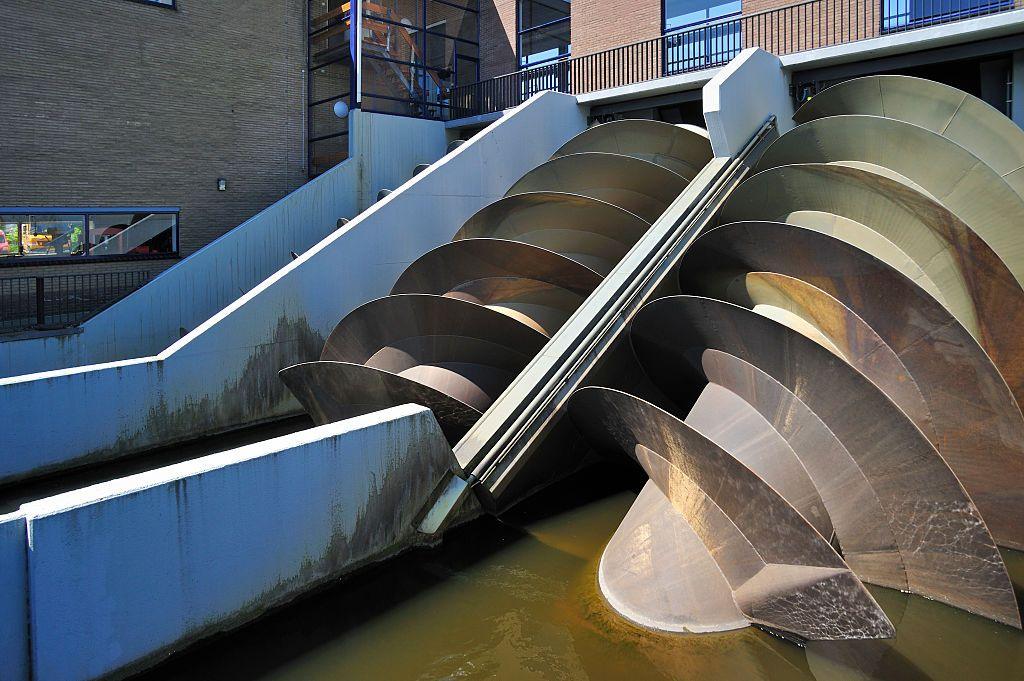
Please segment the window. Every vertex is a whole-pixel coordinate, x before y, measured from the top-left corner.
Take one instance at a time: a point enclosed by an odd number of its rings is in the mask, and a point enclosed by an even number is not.
[[[10,263],[17,259],[32,260],[49,257],[91,258],[104,257],[165,256],[177,253],[178,209],[137,209],[133,208],[101,209],[42,209],[32,212],[22,209],[0,208],[0,262]]]
[[[664,0],[663,31],[667,33],[682,28],[739,13],[741,9],[741,0]]]
[[[738,21],[715,22],[715,20],[737,14],[741,11],[741,0],[664,0],[663,31],[668,35],[664,43],[665,74],[669,75],[709,67],[726,63],[738,54],[742,48],[741,26]]]
[[[894,31],[978,15],[985,14],[1014,5],[1012,0],[882,0],[883,6],[882,28],[884,32]]]
[[[570,15],[571,3],[567,0],[518,0],[518,41],[517,48],[519,68],[527,68],[557,60],[568,56],[571,51],[570,26]]]

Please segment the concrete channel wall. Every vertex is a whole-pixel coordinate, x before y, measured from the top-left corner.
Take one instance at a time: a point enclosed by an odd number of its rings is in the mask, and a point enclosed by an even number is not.
[[[215,632],[235,627],[318,585],[414,544],[418,536],[412,524],[454,456],[430,410],[414,405],[404,405],[25,504],[18,515],[0,519],[0,680],[71,681],[125,675],[160,661],[173,650]]]
[[[449,240],[470,215],[502,194],[527,171],[545,161],[560,145],[585,128],[586,118],[572,96],[549,92],[538,94],[321,241],[158,355],[0,380],[0,403],[19,415],[9,423],[0,457],[0,483],[126,455],[300,412],[299,406],[276,375],[282,367],[317,358],[331,329],[350,311],[369,300],[386,295],[405,267],[425,252]]]
[[[22,512],[0,516],[0,681],[29,681],[29,666],[27,576],[27,543],[26,522]]]
[[[373,203],[378,189],[395,187],[409,177],[416,164],[434,162],[444,154],[447,143],[443,123],[355,111],[350,118],[351,158],[286,196],[184,260],[157,276],[153,281],[85,322],[78,333],[0,341],[0,376],[6,377],[153,355],[160,352],[291,261],[291,252],[302,253],[336,229],[338,218],[351,218]]]

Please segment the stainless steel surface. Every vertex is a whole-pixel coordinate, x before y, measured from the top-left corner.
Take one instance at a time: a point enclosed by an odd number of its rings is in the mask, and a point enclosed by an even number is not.
[[[851,79],[831,86],[804,103],[793,117],[798,124],[825,117],[848,114],[861,114],[886,117],[914,124],[941,135],[965,148],[1003,176],[1019,195],[1024,195],[1024,132],[1010,118],[979,98],[948,85],[916,77],[893,75],[877,75]]]
[[[850,453],[875,491],[900,552],[906,575],[892,574],[888,583],[899,588],[904,579],[909,590],[1020,628],[1020,620],[1014,595],[999,553],[980,513],[937,451],[901,410],[863,375],[813,341],[784,326],[744,308],[716,300],[693,296],[673,296],[648,303],[635,317],[631,332],[634,350],[649,376],[669,397],[685,403],[690,385],[705,380],[699,360],[706,349],[715,349],[736,356],[760,368],[792,392],[824,422]]]
[[[955,142],[916,125],[882,117],[858,115],[843,115],[815,120],[800,125],[781,136],[765,151],[758,163],[758,170],[793,164],[826,163],[867,167],[923,191],[950,210],[990,246],[1014,275],[1018,283],[1024,285],[1024,240],[1019,238],[1019,226],[1024,223],[1024,201],[997,172]]]
[[[930,420],[920,424],[926,435],[933,428],[935,445],[978,506],[1001,546],[1024,547],[1024,419],[1007,385],[983,349],[944,307],[899,273],[863,251],[840,240],[815,231],[780,223],[748,222],[722,226],[704,234],[690,250],[681,268],[682,290],[729,300],[728,283],[752,273],[774,273],[773,283],[786,290],[791,312],[841,346],[845,358],[872,378],[911,416],[920,416],[919,406],[908,383],[886,373],[894,368],[892,363],[870,363],[875,357],[884,359],[886,353],[873,351],[871,340],[875,333],[895,354],[924,398]],[[746,300],[743,305],[754,307],[758,300]],[[863,320],[874,333],[869,333],[857,320]],[[855,313],[856,317],[841,313],[844,308]]]
[[[799,225],[838,237],[879,258],[914,281],[945,306],[985,349],[1011,388],[1019,404],[1024,400],[1024,334],[1019,333],[1024,321],[1024,292],[1004,263],[978,235],[942,205],[899,182],[863,169],[827,164],[806,164],[775,167],[749,178],[730,197],[720,213],[720,221],[768,220]]]
[[[470,218],[456,234],[453,240],[480,238],[502,239],[521,242],[547,249],[576,261],[601,275],[606,275],[629,249],[650,227],[649,222],[624,209],[601,200],[575,194],[552,191],[536,191],[509,196],[489,204]]]
[[[392,289],[392,295],[407,293],[425,293],[463,299],[489,307],[523,322],[547,336],[557,330],[601,280],[599,275],[575,261],[548,250],[520,242],[495,239],[466,239],[448,243],[428,252],[409,266]]]
[[[688,184],[686,179],[662,166],[641,159],[609,153],[585,152],[556,157],[532,170],[525,175],[508,190],[507,196],[526,192],[553,191],[584,195],[616,205],[635,214],[649,222],[656,220]]]
[[[554,153],[553,157],[586,152],[606,152],[639,158],[662,166],[690,181],[714,157],[706,131],[702,134],[694,130],[658,121],[639,119],[624,119],[593,126],[573,138]]]
[[[677,418],[627,393],[601,388],[585,388],[574,393],[569,405],[569,415],[589,440],[602,449],[620,451],[636,459],[706,547],[729,584],[738,608],[748,620],[811,640],[837,640],[853,638],[887,638],[894,633],[892,625],[859,580],[822,536],[786,501],[762,479],[722,449]]]
[[[611,607],[628,619],[646,628],[672,632],[700,632],[723,631],[749,626],[750,622],[737,607],[729,585],[714,559],[698,536],[653,481],[649,479],[604,549],[598,569],[598,578],[601,591]]]
[[[380,369],[344,362],[318,361],[289,366],[280,372],[281,379],[318,426],[390,407],[410,403],[422,405],[431,409],[449,442],[457,442],[480,415],[480,411],[456,398],[422,383]]]

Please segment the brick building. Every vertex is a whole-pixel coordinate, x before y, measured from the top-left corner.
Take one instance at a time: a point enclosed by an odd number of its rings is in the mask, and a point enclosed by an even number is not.
[[[778,0],[642,0],[614,3],[580,0],[361,0],[362,16],[345,0],[194,0],[6,0],[0,4],[0,149],[0,301],[5,280],[60,274],[135,272],[152,275],[190,254],[349,155],[346,112],[352,108],[397,115],[441,119],[465,118],[511,107],[538,90],[557,89],[579,95],[673,78],[671,85],[607,97],[590,108],[594,120],[628,116],[702,124],[700,84],[745,47],[757,46],[784,56],[843,46],[852,47],[827,65],[792,70],[793,97],[802,98],[831,83],[865,73],[909,73],[945,82],[981,97],[1005,113],[1024,120],[1023,107],[1012,108],[1015,65],[1020,69],[1024,38],[1012,29],[988,39],[957,40],[955,35],[917,46],[909,39],[896,55],[867,46],[872,40],[1013,10],[1017,0],[814,0],[796,5]],[[361,24],[359,67],[353,67],[353,18]]]
[[[305,181],[304,132],[305,0],[254,0],[240,4],[231,0],[133,2],[128,0],[48,0],[6,0],[0,4],[0,77],[4,105],[0,114],[0,204],[7,248],[0,247],[0,277],[124,270],[159,271],[184,258]]]

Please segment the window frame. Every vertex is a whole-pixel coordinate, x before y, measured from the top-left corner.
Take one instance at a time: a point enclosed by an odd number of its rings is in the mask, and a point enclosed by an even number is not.
[[[129,0],[138,4],[141,4],[160,7],[167,9],[176,10],[177,8],[177,0],[172,0],[168,3],[160,0]]]
[[[516,71],[523,71],[554,63],[558,61],[568,59],[572,57],[571,40],[571,19],[572,13],[571,0],[568,0],[570,7],[569,13],[564,17],[546,22],[524,29],[522,25],[522,4],[531,0],[516,0],[515,12],[516,16]],[[570,29],[568,49],[565,54],[547,58],[543,60],[528,64],[523,64],[522,43],[523,36],[530,33],[570,21]]]
[[[698,27],[704,24],[732,19],[743,14],[742,2],[740,2],[740,8],[736,11],[716,17],[703,19],[671,28],[667,28],[667,4],[669,0],[661,0],[662,22],[662,35],[664,36]],[[729,4],[724,2],[720,4]]]
[[[0,256],[0,268],[10,268],[62,264],[84,264],[88,263],[145,260],[180,259],[180,229],[181,225],[180,206],[129,206],[98,207],[66,206],[0,206],[0,215],[80,215],[84,217],[84,229],[86,241],[88,237],[90,216],[129,213],[173,214],[175,218],[172,234],[173,251],[165,253],[142,254],[88,255],[84,253],[76,255],[12,255]]]

